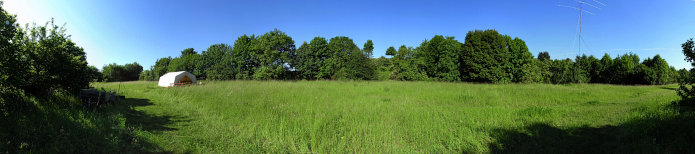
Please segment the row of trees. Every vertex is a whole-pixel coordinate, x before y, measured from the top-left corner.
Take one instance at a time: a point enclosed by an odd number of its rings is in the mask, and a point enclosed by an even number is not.
[[[115,63],[109,64],[104,66],[101,73],[104,75],[98,79],[97,77],[97,81],[131,81],[138,80],[142,71],[143,71],[143,67],[136,62],[130,63],[132,64],[119,65]]]
[[[675,83],[680,76],[678,72],[658,55],[643,61],[635,54],[630,53],[612,58],[606,53],[600,60],[593,56],[582,55],[572,59],[551,60],[548,52],[541,52],[535,59],[523,40],[500,34],[494,30],[483,30],[469,31],[463,44],[452,37],[436,36],[423,42],[417,47],[400,46],[399,48],[389,47],[385,54],[391,57],[371,58],[374,43],[369,39],[360,50],[349,37],[338,36],[328,40],[322,37],[316,37],[309,42],[305,42],[295,49],[294,42],[291,37],[276,29],[260,36],[240,36],[232,46],[225,44],[215,44],[199,54],[192,48],[184,49],[179,57],[160,58],[151,68],[140,75],[140,80],[155,80],[166,72],[179,71],[189,71],[201,78],[216,80],[247,79],[306,79],[310,80],[323,79],[383,80],[426,81],[456,81],[502,83],[597,83],[620,84],[660,84]]]
[[[612,58],[606,53],[600,60],[593,56],[585,56],[587,55],[578,56],[574,59],[552,60],[540,56],[548,53],[543,51],[536,60],[534,60],[529,70],[525,70],[532,74],[541,74],[533,76],[532,81],[547,83],[596,83],[619,84],[662,84],[675,83],[679,77],[677,70],[673,67],[669,66],[664,59],[657,55],[652,58],[648,58],[640,63],[639,57],[635,54],[629,53]]]
[[[373,45],[370,39],[362,50],[354,44],[353,40],[347,37],[334,37],[329,41],[321,37],[316,37],[310,43],[304,42],[297,50],[291,37],[276,29],[260,36],[250,35],[243,35],[236,40],[233,46],[225,44],[215,44],[199,54],[193,49],[189,48],[182,51],[180,56],[175,58],[167,57],[158,59],[154,66],[140,74],[140,80],[156,80],[166,72],[181,71],[191,72],[200,78],[216,80],[245,79],[256,79],[260,80],[277,79],[345,79],[366,80],[373,79],[374,72],[370,58],[372,54]]]
[[[598,83],[621,84],[660,84],[675,83],[680,76],[675,68],[671,67],[658,55],[640,62],[639,56],[633,53],[618,56],[613,59],[606,53],[600,60],[592,56],[580,55],[573,59],[551,60],[548,52],[541,52],[535,60],[523,40],[500,34],[494,30],[479,31],[481,30],[468,32],[464,43],[459,43],[452,37],[435,36],[430,40],[426,40],[417,48],[402,46],[397,50],[392,46],[387,49],[386,54],[392,56],[392,58],[381,57],[374,60],[380,79],[407,80],[433,80],[505,83],[511,82],[532,83]]]

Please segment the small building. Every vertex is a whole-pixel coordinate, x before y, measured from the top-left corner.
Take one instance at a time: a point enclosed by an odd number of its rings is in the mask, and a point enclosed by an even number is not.
[[[163,87],[169,87],[183,85],[191,84],[195,84],[196,82],[196,77],[192,74],[188,72],[184,71],[180,71],[178,72],[169,72],[165,74],[159,78],[158,86]]]

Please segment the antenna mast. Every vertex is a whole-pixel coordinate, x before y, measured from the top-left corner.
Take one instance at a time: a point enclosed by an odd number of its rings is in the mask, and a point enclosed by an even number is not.
[[[582,14],[583,6],[584,2],[583,1],[579,1],[579,29],[578,46],[578,56],[581,56],[581,39],[582,27],[581,29],[582,21]]]
[[[586,2],[587,1],[581,0],[574,0],[574,1],[579,3],[579,8],[565,5],[559,5],[557,6],[564,7],[575,9],[579,11],[579,24],[578,43],[578,56],[577,61],[578,67],[581,67],[580,63],[581,63],[579,58],[581,55],[581,47],[582,35],[581,37],[582,31],[582,17],[584,12],[585,12],[591,15],[595,15],[595,14],[584,9],[583,7],[585,4],[589,6],[593,7],[600,10],[601,8]],[[607,6],[606,5],[596,0],[591,0],[594,2],[600,5],[605,6]],[[575,78],[579,77],[577,75],[579,74],[575,73]],[[578,79],[577,82],[579,82]]]

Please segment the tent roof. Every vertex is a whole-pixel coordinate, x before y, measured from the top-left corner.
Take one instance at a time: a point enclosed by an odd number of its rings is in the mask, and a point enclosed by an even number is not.
[[[159,79],[158,85],[161,87],[167,87],[171,86],[172,83],[176,83],[180,80],[185,76],[189,76],[189,77],[192,81],[194,84],[196,82],[196,78],[195,75],[185,71],[180,71],[176,72],[169,72],[161,76]]]
[[[169,72],[163,75],[163,76],[172,75],[177,75],[187,72],[185,71],[180,71],[176,72]]]

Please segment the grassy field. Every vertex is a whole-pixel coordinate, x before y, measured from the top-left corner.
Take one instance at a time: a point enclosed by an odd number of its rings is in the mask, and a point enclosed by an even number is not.
[[[694,113],[675,108],[671,103],[679,99],[674,90],[677,85],[661,86],[626,86],[591,84],[565,85],[535,84],[489,84],[422,82],[315,81],[227,81],[221,82],[205,81],[205,85],[173,88],[161,88],[154,82],[92,83],[94,87],[118,91],[128,98],[122,103],[130,107],[124,117],[126,126],[133,136],[148,145],[147,150],[153,152],[281,152],[301,153],[312,152],[326,153],[341,152],[371,153],[434,152],[511,153],[538,152],[544,153],[627,152],[694,152],[689,144],[695,142]]]

